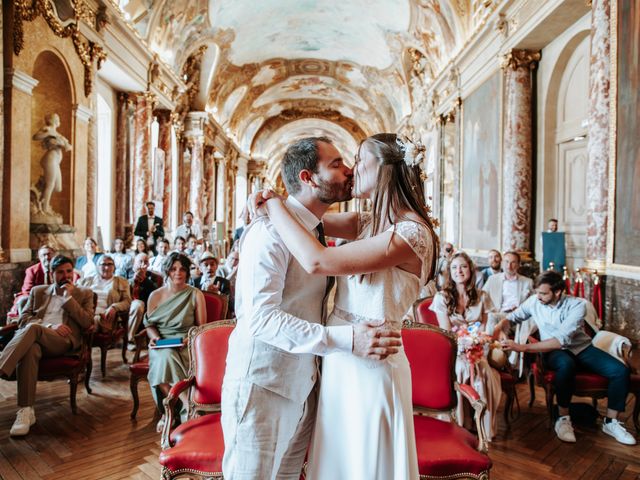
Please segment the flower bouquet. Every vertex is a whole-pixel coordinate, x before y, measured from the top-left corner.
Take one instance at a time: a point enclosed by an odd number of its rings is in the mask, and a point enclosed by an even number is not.
[[[476,322],[472,324],[464,326],[457,326],[452,329],[457,336],[458,354],[464,354],[471,366],[470,370],[472,385],[474,374],[475,366],[485,355],[492,341],[492,337],[483,331],[481,331],[481,322]]]

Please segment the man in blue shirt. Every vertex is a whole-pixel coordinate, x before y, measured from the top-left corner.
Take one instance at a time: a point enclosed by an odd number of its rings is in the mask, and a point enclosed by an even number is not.
[[[575,384],[575,371],[580,367],[608,378],[608,410],[603,425],[604,433],[613,436],[618,442],[629,445],[634,445],[636,440],[617,419],[619,413],[624,411],[626,398],[629,390],[630,374],[629,369],[620,361],[592,345],[590,337],[586,334],[583,328],[586,311],[586,301],[581,298],[571,297],[564,294],[565,283],[560,273],[552,271],[546,271],[537,277],[534,284],[536,292],[497,326],[496,330],[507,330],[510,323],[519,323],[532,318],[539,330],[541,341],[537,343],[525,344],[518,344],[511,340],[502,340],[503,349],[520,352],[543,353],[546,365],[555,372],[554,384],[559,410],[559,417],[555,424],[555,430],[560,440],[567,442],[576,441],[569,413],[569,407]]]

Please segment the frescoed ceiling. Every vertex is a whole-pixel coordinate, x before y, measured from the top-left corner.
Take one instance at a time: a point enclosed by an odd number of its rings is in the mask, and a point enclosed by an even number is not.
[[[275,170],[285,146],[297,138],[319,133],[332,137],[346,158],[351,158],[358,142],[368,135],[382,131],[395,131],[425,97],[422,93],[495,6],[497,0],[152,0],[119,0],[120,8],[153,50],[179,73],[187,58],[204,44],[208,47],[202,58],[200,88],[194,107],[209,112],[242,149],[255,160],[268,162],[268,170]]]

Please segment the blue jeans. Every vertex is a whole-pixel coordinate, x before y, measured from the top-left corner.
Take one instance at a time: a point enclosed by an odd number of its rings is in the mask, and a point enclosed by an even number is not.
[[[630,371],[625,365],[607,353],[589,344],[588,347],[576,355],[566,350],[557,350],[544,354],[545,363],[549,369],[555,371],[555,377],[554,384],[558,405],[563,408],[568,408],[575,388],[575,375],[578,367],[608,378],[608,408],[620,412],[625,410],[626,398],[629,390],[630,376]]]

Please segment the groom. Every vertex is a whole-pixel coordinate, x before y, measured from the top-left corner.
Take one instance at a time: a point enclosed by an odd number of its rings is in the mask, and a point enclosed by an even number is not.
[[[267,217],[259,217],[247,227],[241,240],[241,253],[237,276],[236,297],[237,326],[231,336],[222,393],[222,424],[225,446],[223,472],[225,480],[299,480],[314,424],[317,397],[318,357],[337,352],[350,352],[361,357],[383,358],[396,352],[401,343],[399,332],[363,324],[351,326],[324,326],[326,299],[333,279],[307,273],[289,252]],[[282,178],[290,195],[286,203],[292,213],[304,227],[317,233],[318,240],[324,243],[324,233],[320,219],[332,203],[350,200],[353,174],[329,139],[318,137],[299,140],[287,149],[282,163]]]

